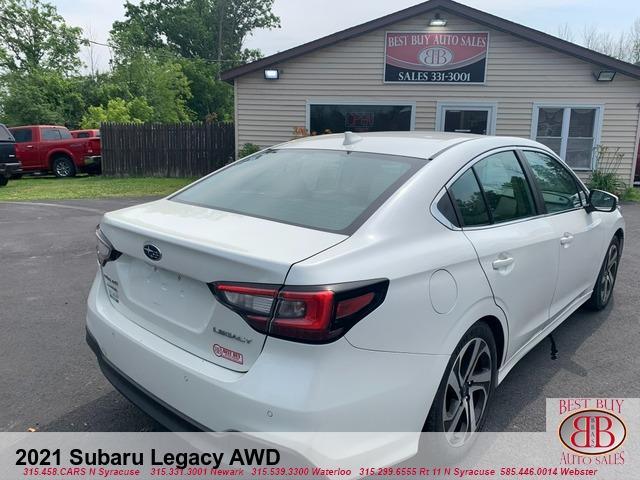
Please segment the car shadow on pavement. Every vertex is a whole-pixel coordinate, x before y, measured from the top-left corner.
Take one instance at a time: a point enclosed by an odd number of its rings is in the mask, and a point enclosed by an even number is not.
[[[153,432],[166,431],[166,429],[131,403],[117,391],[113,390],[108,393],[67,413],[46,425],[36,426],[37,431],[62,432]]]
[[[615,305],[614,298],[606,309],[600,312],[594,312],[582,307],[552,332],[559,352],[556,360],[551,360],[551,344],[549,339],[545,338],[516,365],[497,389],[492,403],[484,430],[500,432],[507,431],[545,431],[546,426],[545,415],[546,409],[545,398],[585,397],[595,396],[596,392],[588,390],[589,386],[583,383],[579,378],[586,379],[591,369],[580,360],[576,360],[578,350],[594,335],[598,335],[600,331],[606,329]],[[569,377],[572,381],[562,382],[562,388],[555,388],[557,376]],[[525,415],[526,423],[517,423],[516,417],[521,419],[523,410],[531,410],[531,415]],[[599,395],[608,395],[605,391]]]

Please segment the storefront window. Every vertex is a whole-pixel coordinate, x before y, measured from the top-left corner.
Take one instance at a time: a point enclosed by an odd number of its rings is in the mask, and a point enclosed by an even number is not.
[[[568,165],[577,170],[588,170],[592,169],[598,129],[599,107],[538,107],[535,113],[537,117],[536,140],[546,145],[565,160]]]
[[[410,105],[373,105],[351,104],[311,104],[309,114],[309,131],[311,135],[316,135],[334,133],[342,133],[346,131],[359,132],[392,131],[411,131],[411,121],[414,107]]]

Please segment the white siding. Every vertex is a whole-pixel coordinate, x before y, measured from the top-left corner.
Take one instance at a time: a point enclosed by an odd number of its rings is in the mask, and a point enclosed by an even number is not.
[[[640,81],[617,73],[613,82],[596,82],[591,74],[601,68],[575,58],[444,12],[442,16],[448,19],[447,27],[427,30],[490,31],[486,81],[485,85],[383,84],[384,31],[425,31],[431,14],[420,16],[313,52],[276,65],[283,71],[278,81],[265,81],[261,70],[236,79],[236,102],[237,144],[253,143],[268,146],[292,139],[294,128],[306,126],[306,104],[308,99],[374,100],[416,102],[416,130],[435,130],[437,103],[449,101],[490,102],[497,104],[496,134],[530,138],[533,103],[597,104],[605,106],[601,144],[620,149],[624,156],[619,172],[626,182],[632,181],[639,119]]]

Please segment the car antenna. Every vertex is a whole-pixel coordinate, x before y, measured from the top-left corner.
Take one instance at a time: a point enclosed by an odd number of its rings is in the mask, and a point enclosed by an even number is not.
[[[354,144],[362,140],[362,137],[350,131],[347,131],[344,133],[345,137],[343,142],[343,146],[349,146]]]
[[[554,339],[553,334],[549,334],[549,338],[551,343],[551,351],[550,356],[551,354],[551,360],[557,360],[558,356],[558,350]]]

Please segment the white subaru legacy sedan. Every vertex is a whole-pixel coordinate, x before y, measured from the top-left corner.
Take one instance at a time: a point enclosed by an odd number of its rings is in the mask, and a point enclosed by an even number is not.
[[[587,188],[548,147],[527,139],[418,132],[354,134],[349,133],[298,139],[241,159],[164,199],[105,214],[97,230],[99,269],[88,300],[87,338],[106,377],[128,398],[173,429],[256,432],[335,431],[448,432],[453,443],[482,428],[494,389],[522,357],[584,303],[597,311],[606,307],[612,296],[624,241],[624,223],[614,195]]]

